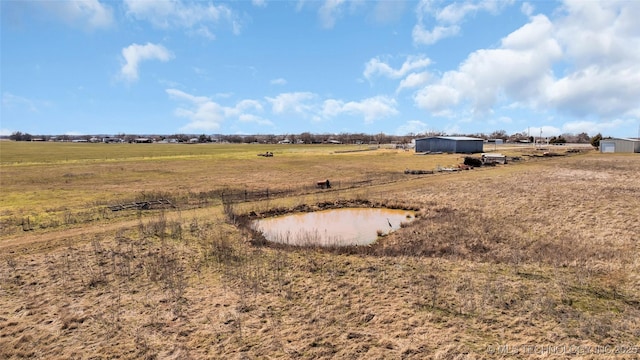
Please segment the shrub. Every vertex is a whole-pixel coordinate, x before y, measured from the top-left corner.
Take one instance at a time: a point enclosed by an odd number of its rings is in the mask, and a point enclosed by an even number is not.
[[[473,157],[467,156],[464,159],[464,165],[466,165],[474,167],[481,167],[482,165],[482,159]]]

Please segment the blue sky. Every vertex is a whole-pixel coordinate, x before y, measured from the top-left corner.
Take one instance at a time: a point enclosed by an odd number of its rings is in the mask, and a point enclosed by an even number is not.
[[[550,136],[581,132],[626,137],[637,136],[640,124],[640,13],[640,0],[539,1],[525,2],[506,0],[474,1],[368,1],[361,0],[293,1],[228,1],[144,0],[104,1],[93,0],[57,1],[1,0],[1,92],[0,135],[20,131],[35,134],[220,134],[355,133],[418,134],[432,131],[467,134],[500,130]]]

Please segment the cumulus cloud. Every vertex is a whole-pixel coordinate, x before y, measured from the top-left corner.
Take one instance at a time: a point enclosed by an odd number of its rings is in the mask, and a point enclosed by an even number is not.
[[[322,99],[317,94],[309,92],[294,92],[292,93],[282,93],[275,97],[268,97],[266,98],[272,107],[272,111],[275,115],[294,114],[302,118],[317,121],[329,119],[341,116],[361,117],[365,123],[370,123],[376,120],[397,115],[398,113],[396,99],[384,96],[377,96],[357,101],[346,101],[339,99]]]
[[[187,34],[192,35],[203,37],[210,40],[215,40],[216,38],[215,34],[212,33],[208,27],[203,25],[204,26],[201,26],[196,29],[194,29],[187,31]]]
[[[563,124],[562,129],[562,133],[568,133],[577,134],[582,132],[594,135],[597,133],[605,133],[605,134],[609,131],[626,126],[630,126],[634,125],[637,121],[630,119],[616,119],[608,121],[573,121]]]
[[[75,0],[73,1],[38,1],[32,2],[32,5],[40,8],[69,24],[91,29],[110,27],[114,23],[113,9],[108,5],[96,0]]]
[[[216,5],[209,3],[184,1],[180,0],[159,0],[151,1],[125,0],[124,3],[127,14],[135,19],[148,21],[155,26],[161,28],[193,28],[199,25],[205,27],[200,27],[200,33],[211,39],[212,36],[205,24],[212,24],[217,25],[223,23],[229,24],[234,34],[239,34],[242,28],[239,18],[233,10],[224,4]],[[207,29],[203,33],[202,29]]]
[[[454,2],[444,7],[438,7],[436,2],[432,0],[421,0],[416,8],[417,22],[413,29],[412,34],[413,42],[418,45],[431,45],[445,38],[455,36],[460,33],[461,29],[460,24],[464,21],[465,17],[473,15],[479,12],[488,12],[492,14],[497,14],[507,6],[513,3],[513,0],[485,0],[477,1],[471,0],[459,2]],[[427,22],[435,24],[430,31],[426,26]]]
[[[410,120],[405,123],[397,128],[395,132],[396,135],[401,136],[411,134],[423,134],[427,133],[431,131],[429,128],[428,124],[423,122],[419,120]]]
[[[524,2],[521,6],[521,12],[526,15],[530,17],[533,13],[535,9],[535,7],[531,4],[528,2]]]
[[[358,101],[352,101],[346,102],[334,99],[329,99],[324,101],[322,113],[324,117],[334,117],[343,114],[354,116],[362,116],[365,123],[371,123],[376,120],[396,115],[399,113],[397,109],[397,104],[395,100],[391,98],[383,96],[378,96]]]
[[[310,92],[293,92],[291,93],[282,93],[275,97],[269,97],[265,98],[271,103],[273,113],[280,114],[290,112],[288,113],[308,114],[316,107],[315,102],[317,95]]]
[[[605,117],[614,117],[640,114],[640,30],[636,20],[640,15],[640,2],[615,1],[591,2],[566,1],[564,6],[565,16],[559,19],[556,36],[566,50],[566,57],[572,65],[570,72],[555,81],[547,93],[549,103],[561,110],[580,116],[592,113]]]
[[[466,101],[470,103],[473,111],[477,113],[486,113],[494,106],[501,94],[508,94],[513,100],[526,102],[535,101],[536,95],[542,93],[552,82],[552,64],[562,56],[561,46],[551,36],[554,30],[553,24],[543,14],[535,17],[527,24],[502,39],[500,49],[482,49],[474,52],[461,64],[457,70],[446,72],[436,84],[429,85],[419,91],[414,97],[417,106],[438,113],[444,113],[452,107]]]
[[[345,0],[325,0],[325,1],[318,11],[319,18],[323,27],[328,29],[333,28],[338,17],[340,17],[342,13],[342,6],[345,2]]]
[[[414,43],[419,44],[426,45],[430,45],[434,44],[442,39],[455,36],[460,32],[460,27],[456,25],[450,26],[436,26],[431,30],[427,30],[424,25],[420,23],[414,26],[412,33]]]
[[[266,7],[267,5],[267,4],[266,0],[252,0],[252,5],[256,7]]]
[[[235,120],[245,123],[253,123],[264,126],[273,125],[271,121],[262,117],[257,114],[263,111],[263,107],[259,101],[248,99],[240,101],[231,107],[221,105],[210,98],[205,96],[196,96],[177,89],[165,89],[170,98],[184,102],[173,112],[176,116],[188,119],[189,123],[181,128],[182,131],[211,131],[219,129],[225,120]]]
[[[624,69],[604,68],[594,65],[570,74],[555,81],[548,89],[546,94],[549,104],[562,111],[578,116],[587,116],[591,114],[597,114],[605,118],[629,115],[637,112],[640,108],[640,66],[636,65]]]
[[[278,79],[273,79],[269,82],[273,85],[286,85],[287,83],[286,79],[282,78],[276,78]]]
[[[406,6],[408,6],[410,2],[400,1],[377,1],[374,6],[372,17],[377,23],[386,24],[394,22],[401,20],[401,18],[405,10]]]
[[[174,57],[172,53],[164,47],[165,46],[149,43],[143,45],[135,44],[134,44],[122,49],[122,55],[124,59],[124,64],[121,69],[121,76],[128,81],[134,81],[138,80],[139,76],[138,72],[139,68],[139,64],[143,61],[152,60],[157,60],[165,62],[170,60]]]
[[[505,124],[511,124],[513,121],[511,117],[507,116],[500,116],[496,118],[492,118],[488,120],[488,123],[492,125]]]
[[[460,91],[456,87],[445,84],[433,84],[423,88],[414,94],[414,101],[418,107],[427,110],[437,116],[447,116],[451,115],[451,108],[459,103],[462,96]]]
[[[474,14],[481,11],[485,11],[494,14],[499,13],[504,7],[513,3],[513,0],[486,0],[482,1],[474,1],[454,2],[441,9],[437,9],[435,16],[436,20],[443,23],[455,24],[461,22],[464,18],[470,14]]]
[[[369,80],[375,76],[382,76],[394,79],[403,77],[410,72],[427,67],[431,64],[431,60],[424,55],[419,55],[415,56],[409,56],[401,66],[399,69],[395,69],[378,57],[370,59],[365,65],[363,76]]]
[[[519,108],[530,108],[539,111],[556,111],[576,117],[598,119],[604,124],[624,126],[620,121],[614,122],[610,119],[640,118],[640,31],[640,27],[632,25],[640,15],[640,3],[624,1],[579,1],[567,0],[553,21],[544,15],[530,16],[528,23],[503,38],[498,47],[491,49],[481,49],[472,53],[455,69],[436,76],[414,94],[415,105],[436,115],[446,116],[467,109],[476,115],[491,114],[496,106],[506,103],[517,104]],[[456,20],[456,16],[448,15],[447,19]],[[554,133],[563,129],[548,129]],[[534,10],[523,9],[529,13]]]
[[[244,123],[252,123],[263,126],[272,126],[274,125],[272,121],[256,115],[252,114],[240,114],[238,117],[238,121]]]
[[[408,76],[401,81],[396,91],[396,92],[400,92],[404,89],[409,89],[419,87],[426,84],[430,80],[430,76],[428,72],[421,72],[417,73],[411,73],[407,75]]]

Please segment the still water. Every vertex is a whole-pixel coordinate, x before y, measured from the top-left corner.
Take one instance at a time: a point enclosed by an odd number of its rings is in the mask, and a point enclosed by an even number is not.
[[[300,246],[339,246],[366,245],[375,242],[379,234],[387,234],[400,228],[402,222],[406,223],[415,219],[412,211],[375,208],[343,208],[305,213],[299,213],[278,217],[256,220],[253,225],[254,229],[261,231],[268,241]]]

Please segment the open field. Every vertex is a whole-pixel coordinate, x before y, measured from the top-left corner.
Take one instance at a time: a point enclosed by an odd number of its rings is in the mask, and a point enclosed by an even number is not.
[[[461,155],[418,155],[400,150],[357,148],[352,146],[109,144],[0,143],[0,358],[158,358],[308,358],[424,359],[553,357],[590,358],[602,353],[630,359],[640,357],[640,157],[636,155],[605,155],[592,152],[549,158],[526,157],[509,165],[430,175],[404,175],[404,169],[430,169],[461,163]],[[338,249],[296,249],[256,245],[255,236],[229,216],[353,203],[420,209],[418,219],[369,247]],[[108,205],[167,198],[174,206],[161,209],[110,211]],[[270,196],[223,204],[221,193],[260,192],[268,189]],[[336,186],[327,190],[314,188],[316,180],[330,179]],[[516,148],[503,150],[514,157],[533,150]],[[255,155],[268,151],[275,153],[271,159]]]

